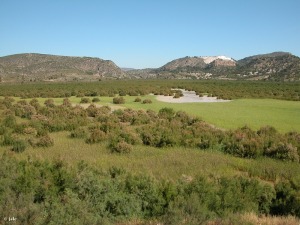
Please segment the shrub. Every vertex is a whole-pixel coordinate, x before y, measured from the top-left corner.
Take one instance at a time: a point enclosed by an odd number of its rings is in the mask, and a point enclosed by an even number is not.
[[[141,102],[141,99],[142,98],[138,97],[133,101],[136,102]]]
[[[48,135],[43,135],[45,136],[41,136],[38,140],[36,144],[36,146],[41,147],[49,147],[54,145],[54,140]]]
[[[228,141],[224,142],[223,149],[224,152],[232,155],[244,158],[254,158],[258,157],[261,153],[261,151],[260,146],[256,139],[252,138],[250,139],[245,139],[241,141],[234,141],[226,140]]]
[[[7,115],[2,122],[2,124],[6,127],[13,128],[15,127],[17,123],[16,122],[16,118],[15,116],[10,114],[11,115]]]
[[[49,99],[45,100],[44,104],[46,107],[53,108],[55,106],[54,101],[53,99]]]
[[[41,107],[38,100],[35,98],[33,99],[28,103],[36,109],[39,109]]]
[[[20,153],[18,152],[23,152],[26,148],[26,144],[24,140],[16,140],[13,144],[12,151],[16,152]]]
[[[175,95],[174,94],[173,98],[179,98],[183,96],[183,94],[181,90],[176,90]]]
[[[166,124],[153,124],[155,125],[150,125],[146,126],[142,129],[140,131],[141,138],[144,145],[148,145],[158,147],[171,147],[177,145],[179,141],[178,132],[175,133],[170,127],[170,125]]]
[[[135,125],[146,124],[150,123],[151,120],[148,114],[145,112],[141,110],[139,110],[136,114],[135,113],[131,119],[131,125]]]
[[[19,124],[17,124],[14,129],[14,132],[19,134],[23,134],[24,132],[24,130],[27,126],[27,124],[23,123]]]
[[[37,134],[37,130],[35,128],[31,127],[26,127],[25,129],[24,127],[23,133],[26,134],[30,135],[31,134],[36,135]]]
[[[95,104],[91,104],[91,106],[90,104],[86,110],[88,116],[91,117],[95,117],[97,114],[98,109],[97,108]]]
[[[7,96],[3,99],[2,103],[7,107],[5,108],[10,108],[11,107],[13,102],[15,101],[14,98],[10,97],[7,97]]]
[[[101,142],[102,141],[106,140],[106,136],[105,132],[102,131],[98,129],[93,129],[91,132],[90,137],[86,139],[86,143],[90,144],[97,143]]]
[[[97,97],[96,97],[92,99],[92,102],[100,102],[100,99]]]
[[[295,147],[291,144],[287,143],[280,143],[277,145],[275,145],[265,150],[264,154],[270,157],[283,160],[287,160],[299,162],[299,156],[297,151],[297,147]]]
[[[65,107],[71,107],[72,105],[71,100],[70,102],[69,98],[64,98],[63,101],[62,105]]]
[[[112,153],[130,153],[132,150],[132,145],[123,140],[117,142],[113,142],[109,145],[109,149],[110,148]]]
[[[126,91],[122,90],[119,91],[119,96],[126,96]]]
[[[276,194],[276,198],[273,201],[273,203],[271,207],[271,214],[276,215],[294,215],[298,217],[300,217],[300,200],[299,196],[300,190],[300,180],[298,179],[294,179],[290,181],[281,181],[275,185]]]
[[[0,126],[0,135],[2,135],[6,133],[7,132],[7,128],[5,126],[1,125]]]
[[[73,138],[85,138],[87,135],[87,133],[85,129],[81,127],[80,127],[76,129],[71,132],[70,137]]]
[[[80,104],[81,103],[90,103],[91,101],[89,98],[85,97],[81,98]]]
[[[6,146],[13,145],[15,141],[15,137],[10,134],[12,133],[7,133],[5,134],[4,135],[2,145]]]
[[[145,104],[151,104],[153,102],[149,99],[144,99],[142,103]]]
[[[116,104],[124,104],[125,103],[125,99],[122,97],[114,97],[113,99],[113,103]]]
[[[174,117],[175,113],[174,109],[165,107],[165,108],[160,109],[158,115],[161,119],[162,118],[170,120]]]

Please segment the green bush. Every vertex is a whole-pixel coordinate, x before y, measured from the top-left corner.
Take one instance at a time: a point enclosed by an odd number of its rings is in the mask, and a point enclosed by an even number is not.
[[[87,107],[86,111],[88,116],[91,117],[96,117],[96,116],[98,112],[98,110],[95,104],[91,104]]]
[[[85,97],[81,98],[80,104],[81,103],[90,103],[91,101],[89,98]]]
[[[106,140],[107,136],[106,136],[105,132],[102,131],[98,129],[94,129],[93,131],[92,129],[90,136],[86,139],[86,143],[90,144],[102,142],[102,141]]]
[[[3,119],[2,124],[6,127],[10,128],[14,128],[15,127],[17,123],[16,122],[16,118],[15,116],[10,114],[11,115],[8,115]]]
[[[24,151],[26,148],[26,142],[23,140],[17,140],[15,141],[14,142],[12,147],[12,151],[19,153]]]
[[[286,160],[299,162],[299,156],[297,151],[297,147],[295,147],[291,144],[287,143],[280,143],[277,145],[275,145],[265,150],[264,154],[267,156],[278,159],[282,160]]]
[[[151,104],[153,102],[149,99],[144,99],[142,103],[143,104]]]
[[[271,214],[276,215],[293,215],[299,217],[300,217],[300,200],[299,196],[300,192],[300,179],[295,179],[288,181],[281,181],[279,182],[275,185],[276,197],[273,201],[273,202],[270,208],[271,208]]]
[[[2,135],[6,133],[7,132],[7,128],[3,125],[0,125],[0,135]]]
[[[158,147],[169,147],[176,146],[179,142],[180,139],[179,136],[181,134],[175,131],[170,128],[170,125],[164,124],[152,124],[154,125],[149,125],[142,128],[144,129],[139,130],[142,141],[144,145],[148,145]]]
[[[13,145],[16,139],[11,133],[5,133],[3,137],[3,140],[2,145],[6,146]]]
[[[65,107],[71,107],[72,105],[71,100],[70,102],[69,98],[64,98],[63,101],[62,105]]]
[[[112,153],[129,153],[131,152],[133,148],[132,145],[123,140],[115,142],[111,142],[109,146],[109,147]]]
[[[122,97],[114,97],[113,99],[113,103],[116,104],[124,104],[125,103],[125,99]]]
[[[76,129],[71,132],[70,137],[73,138],[86,138],[87,134],[86,130],[84,128],[80,127]]]
[[[174,117],[175,113],[174,109],[165,107],[165,108],[160,109],[158,115],[160,118],[166,119],[170,120]]]
[[[46,135],[39,137],[36,144],[37,147],[50,147],[54,145],[54,141],[49,135]]]
[[[134,101],[135,102],[141,102],[142,101],[140,97],[136,97]]]
[[[46,101],[45,99],[44,105],[47,107],[51,108],[55,107],[54,100],[52,99],[47,99]]]
[[[92,102],[97,103],[95,102],[100,102],[100,99],[98,97],[94,97],[92,100]]]

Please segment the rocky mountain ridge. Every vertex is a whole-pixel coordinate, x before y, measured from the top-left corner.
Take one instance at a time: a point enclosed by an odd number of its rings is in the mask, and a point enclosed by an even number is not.
[[[186,57],[173,60],[156,70],[158,76],[167,78],[190,79],[228,79],[271,80],[300,81],[300,58],[289,53],[283,52],[273,52],[275,53],[251,56],[237,61],[229,57],[222,56],[202,57]]]
[[[30,54],[20,54],[0,57],[0,82],[23,82],[46,81],[55,81],[59,82],[68,81],[96,81],[104,79],[206,79],[261,80],[292,81],[300,81],[300,58],[290,53],[282,52],[274,52],[274,53],[250,56],[240,60],[235,60],[232,58],[224,56],[202,56],[186,57],[173,60],[159,68],[137,69],[126,68],[121,69],[113,61],[89,57],[76,57],[62,56],[28,53]]]
[[[13,81],[61,81],[84,80],[98,80],[104,78],[124,78],[126,75],[115,63],[109,60],[104,60],[99,58],[85,57],[78,57],[62,56],[31,53],[19,54],[2,57],[0,57],[0,76],[2,80]]]

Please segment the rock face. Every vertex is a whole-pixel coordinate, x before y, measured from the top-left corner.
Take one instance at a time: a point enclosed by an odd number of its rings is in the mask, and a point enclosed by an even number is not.
[[[60,56],[41,54],[18,54],[15,55],[0,57],[0,75],[3,80],[14,81],[18,81],[22,80],[27,81],[60,81],[83,80],[94,80],[104,78],[121,78],[125,76],[125,73],[111,61],[98,58],[84,57],[78,57]]]
[[[235,60],[232,59],[224,56],[205,56],[201,57],[187,57],[174,60],[168,63],[159,69],[164,70],[184,70],[189,68],[189,69],[193,68],[204,69],[215,67],[228,67],[235,66],[236,64]]]
[[[223,60],[218,58],[218,59],[215,60],[210,63],[212,66],[213,67],[234,67],[236,66],[236,62],[233,60]]]

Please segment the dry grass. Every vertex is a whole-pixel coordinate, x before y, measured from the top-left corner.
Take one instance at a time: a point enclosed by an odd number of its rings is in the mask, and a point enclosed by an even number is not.
[[[244,221],[247,223],[249,223],[255,225],[298,225],[300,224],[300,220],[297,218],[292,216],[282,217],[263,216],[259,216],[253,213],[248,213],[241,216],[242,221]]]

